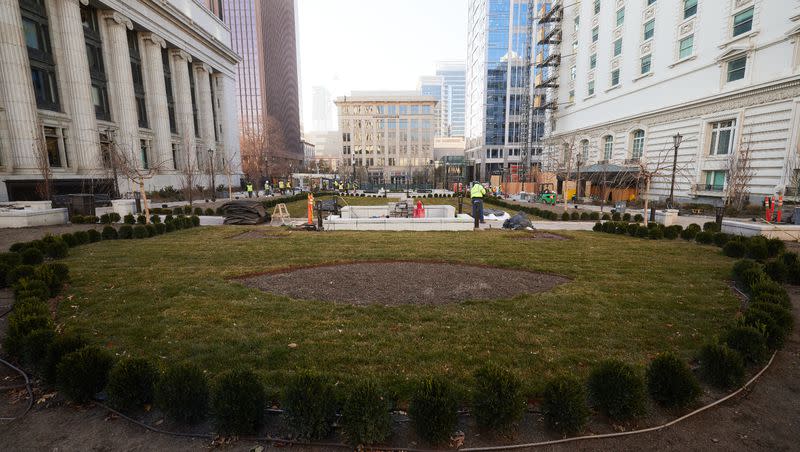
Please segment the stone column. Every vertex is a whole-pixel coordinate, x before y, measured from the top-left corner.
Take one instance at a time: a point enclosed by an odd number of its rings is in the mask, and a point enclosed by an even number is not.
[[[203,151],[216,150],[216,143],[214,127],[213,108],[213,100],[211,95],[210,78],[212,70],[206,63],[194,63],[193,68],[195,71],[195,84],[197,95],[198,111],[199,115],[198,122],[200,137],[203,142]]]
[[[152,33],[145,33],[142,37],[143,44],[142,51],[143,68],[147,98],[147,108],[150,115],[150,127],[154,135],[151,151],[155,162],[162,165],[162,170],[170,170],[174,168],[171,147],[171,135],[162,57],[162,48],[166,48],[166,42],[158,36]]]
[[[133,162],[141,162],[138,156],[139,142],[139,135],[138,116],[134,91],[127,35],[127,30],[133,30],[131,21],[117,12],[111,11],[105,11],[100,15],[105,22],[106,35],[103,40],[103,45],[106,49],[107,63],[106,69],[108,73],[109,97],[111,98],[113,119],[118,128],[115,141],[119,151],[127,153],[131,158]]]
[[[80,3],[88,4],[88,0],[65,0],[58,3],[60,9],[59,13],[50,16],[59,21],[60,27],[60,39],[66,64],[60,65],[63,69],[65,84],[62,89],[64,106],[72,119],[71,134],[74,140],[75,160],[75,166],[78,173],[84,173],[101,168],[102,162],[100,151],[96,118],[91,89],[91,80],[80,12]]]
[[[0,95],[4,100],[7,120],[10,155],[6,155],[3,162],[9,172],[16,169],[37,169],[34,149],[36,139],[40,136],[35,96],[31,79],[31,75],[18,0],[0,0],[0,31],[0,91]]]
[[[192,57],[187,53],[178,49],[169,50],[172,64],[172,70],[177,127],[181,135],[180,156],[176,166],[179,170],[197,169],[196,152],[196,144],[194,126],[188,63],[192,61]]]

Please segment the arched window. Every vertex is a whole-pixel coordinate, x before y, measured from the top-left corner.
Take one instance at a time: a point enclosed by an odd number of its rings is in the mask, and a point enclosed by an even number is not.
[[[631,159],[640,159],[643,154],[645,138],[645,132],[640,129],[633,132],[632,137],[632,148]]]
[[[607,135],[603,138],[604,148],[604,157],[603,159],[607,161],[611,160],[613,152],[613,136]]]
[[[589,153],[589,140],[585,139],[581,141],[581,157],[584,162],[588,161]]]

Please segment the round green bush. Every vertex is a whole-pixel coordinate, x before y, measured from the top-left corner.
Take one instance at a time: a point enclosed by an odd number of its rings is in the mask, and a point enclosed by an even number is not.
[[[128,214],[124,216],[124,223],[127,225],[132,225],[136,224],[136,219],[132,214]]]
[[[687,364],[673,353],[662,353],[652,360],[646,372],[646,379],[648,392],[653,400],[663,406],[670,407],[681,407],[689,405],[696,401],[701,392],[699,383]]]
[[[621,221],[622,218],[619,212],[613,212],[611,217],[613,221]]]
[[[218,379],[212,392],[211,403],[216,431],[224,434],[243,435],[257,433],[264,421],[264,411],[266,407],[267,397],[263,386],[255,373],[249,370],[236,369],[223,373]]]
[[[509,371],[490,364],[479,369],[473,374],[474,384],[472,398],[472,411],[480,428],[502,431],[507,430],[522,418],[526,405],[526,400],[522,392],[522,382]]]
[[[730,348],[738,352],[746,364],[759,364],[765,361],[768,353],[767,346],[765,339],[761,332],[751,326],[737,325],[730,329],[726,334],[724,340],[725,344]]]
[[[635,223],[631,223],[627,225],[627,232],[631,237],[635,237],[636,236],[638,231],[639,225]]]
[[[119,213],[116,212],[115,212],[108,213],[112,223],[116,223],[121,221],[121,217]]]
[[[119,239],[117,229],[112,226],[109,225],[104,227],[102,232],[102,236],[103,240],[114,240]]]
[[[53,321],[45,305],[38,313],[32,305],[30,309],[22,310],[15,309],[8,317],[8,324],[6,333],[3,339],[3,348],[9,355],[19,359],[23,359],[23,353],[28,335],[37,330],[42,329],[53,330]]]
[[[640,223],[644,221],[644,218],[642,214],[635,214],[633,218],[633,221],[637,223]]]
[[[22,351],[21,358],[23,363],[39,372],[42,370],[47,357],[48,350],[57,335],[53,328],[40,328],[32,331],[26,335],[22,344]]]
[[[610,214],[608,213],[603,213],[601,219],[604,221],[610,221],[612,219]]]
[[[588,221],[590,218],[590,216],[588,212],[582,212],[580,215],[580,220],[583,221]]]
[[[786,282],[789,274],[789,268],[780,260],[768,261],[764,266],[764,271],[767,276],[774,281],[780,283]]]
[[[706,244],[704,245],[712,244],[713,242],[713,233],[708,231],[702,231],[704,232],[699,232],[695,237],[695,241],[700,244]]]
[[[43,300],[49,299],[50,295],[50,289],[45,281],[36,278],[37,268],[34,268],[34,273],[33,277],[19,279],[13,287],[15,298],[19,299],[29,297],[34,297]]]
[[[791,310],[791,303],[789,295],[785,288],[781,285],[773,281],[767,279],[763,279],[751,285],[750,290],[752,304],[758,301],[764,301],[774,303]]]
[[[147,224],[145,227],[146,231],[147,231],[148,237],[153,237],[157,235],[158,235],[155,225],[151,224]]]
[[[39,249],[35,248],[27,248],[20,253],[22,264],[29,265],[37,265],[43,262],[44,258],[44,254]]]
[[[164,234],[166,231],[166,225],[162,223],[158,223],[154,225],[157,234],[160,235]]]
[[[456,427],[458,419],[458,400],[454,389],[449,381],[440,377],[427,378],[420,382],[410,401],[408,413],[415,431],[420,438],[434,445],[442,444],[448,440]]]
[[[586,425],[589,415],[589,409],[587,403],[587,396],[583,383],[573,376],[563,376],[554,378],[548,381],[544,388],[542,404],[542,411],[546,425],[551,429],[561,434],[572,434],[579,433]]]
[[[151,223],[154,224],[159,224],[161,223],[161,219],[159,215],[151,215],[150,220]]]
[[[107,214],[102,214],[100,217],[100,223],[105,224],[111,224],[112,222],[110,217],[109,214],[105,213]]]
[[[14,267],[7,271],[6,276],[6,285],[12,287],[16,285],[21,279],[29,279],[33,277],[35,273],[35,267],[31,265],[21,264]]]
[[[800,258],[797,253],[791,252],[782,252],[777,258],[782,261],[787,267],[791,267],[796,264],[800,264]]]
[[[695,223],[692,223],[685,228],[685,229],[690,230],[688,229],[693,230],[699,233],[702,229],[701,226]]]
[[[732,274],[734,281],[740,285],[745,290],[749,291],[752,286],[761,281],[762,281],[765,275],[760,264],[750,259],[741,259],[735,263],[732,270]]]
[[[47,352],[47,356],[44,362],[43,371],[43,376],[45,381],[52,384],[56,382],[57,372],[57,367],[63,357],[72,352],[80,349],[87,345],[85,340],[79,336],[70,333],[57,335],[48,348]]]
[[[364,446],[373,444],[383,441],[391,435],[391,417],[389,411],[389,404],[386,397],[374,381],[368,379],[356,382],[348,389],[342,407],[340,424],[342,431],[342,435],[348,443],[354,446]]]
[[[680,233],[680,237],[685,240],[694,240],[698,233],[697,229],[692,228],[688,227]]]
[[[48,290],[47,298],[56,296],[60,291],[64,283],[68,282],[68,267],[64,264],[49,262],[35,268],[34,273],[34,277],[44,283]]]
[[[742,321],[744,325],[753,327],[761,332],[764,337],[769,350],[778,350],[785,344],[785,334],[770,314],[760,309],[748,309],[744,314]]]
[[[744,364],[741,355],[736,351],[723,344],[706,344],[700,350],[698,358],[700,363],[701,374],[706,381],[713,386],[722,389],[728,389],[742,382],[744,375]]]
[[[19,253],[13,252],[5,252],[0,254],[0,263],[7,265],[10,269],[22,263],[21,258]]]
[[[627,223],[621,222],[616,222],[615,224],[614,222],[615,229],[615,233],[620,235],[624,235],[627,231]]]
[[[98,242],[102,240],[102,236],[100,232],[95,229],[89,229],[87,232],[89,239],[89,243],[94,243]]]
[[[143,225],[139,224],[133,227],[133,238],[137,239],[141,239],[148,238],[149,234],[147,228]]]
[[[569,213],[565,212],[563,212],[561,216],[561,220],[564,221],[568,221],[570,220],[570,216]]]
[[[745,252],[747,257],[752,259],[759,260],[765,260],[768,256],[768,251],[767,242],[765,238],[760,236],[750,238],[745,245]]]
[[[70,233],[66,233],[61,235],[62,240],[71,248],[76,246],[79,244],[74,236],[74,234]]]
[[[176,228],[175,224],[171,221],[165,224],[165,232],[170,233],[170,232],[174,232],[176,229]]]
[[[713,241],[715,245],[721,248],[725,246],[731,239],[731,238],[730,234],[725,233],[721,232],[717,232],[713,234]]]
[[[777,238],[771,238],[766,240],[767,249],[767,253],[768,257],[773,258],[778,256],[785,251],[785,243],[781,240]]]
[[[573,221],[577,221],[580,220],[580,214],[577,212],[572,212],[569,219]]]
[[[629,213],[624,213],[622,216],[622,221],[628,222],[631,221],[631,214]]]
[[[703,231],[706,231],[714,233],[716,232],[720,232],[720,226],[715,222],[705,222],[703,226]]]
[[[194,215],[198,216],[203,215],[203,209],[199,207],[195,207],[193,213],[194,211]],[[188,215],[191,212],[187,212]]]
[[[104,389],[108,380],[108,374],[114,362],[113,357],[110,352],[95,346],[87,346],[70,353],[63,357],[57,367],[57,386],[72,400],[79,403],[89,402],[96,394]]]
[[[792,330],[794,326],[794,320],[791,312],[786,308],[777,304],[761,302],[749,304],[748,310],[755,309],[765,312],[770,315],[777,325],[787,336]]]
[[[156,405],[170,418],[182,423],[194,424],[204,419],[208,411],[209,397],[209,386],[206,376],[196,366],[180,364],[169,366],[157,381],[155,389],[155,397]]]
[[[110,404],[120,410],[124,411],[141,409],[145,405],[153,402],[155,384],[158,378],[158,372],[154,365],[144,358],[127,358],[116,363],[109,373],[108,383],[106,388]]]
[[[682,229],[679,228],[681,227],[677,225],[673,225],[668,227],[664,228],[663,232],[664,238],[670,240],[674,240],[678,238]]]
[[[662,229],[657,227],[656,227],[649,230],[649,234],[648,235],[651,240],[659,240],[664,238],[664,233]]]
[[[596,221],[600,220],[600,213],[596,211],[594,211],[589,213],[589,219],[592,221]]]
[[[209,216],[214,216],[215,214],[215,213],[214,209],[210,208],[206,208],[204,212],[204,215]]]
[[[125,224],[119,227],[118,235],[119,239],[132,239],[133,237],[133,228],[131,225]]]
[[[595,224],[593,227],[593,231],[597,232],[601,232],[603,229],[603,224],[599,221],[595,223]]]
[[[329,379],[320,375],[306,372],[302,372],[294,376],[287,385],[284,400],[284,406],[287,423],[291,431],[298,437],[310,439],[317,439],[327,437],[332,429],[332,425],[336,416],[336,399],[333,386]]]
[[[86,244],[90,242],[89,234],[85,231],[77,231],[73,234],[78,244],[81,245]]]
[[[195,215],[191,217],[191,224],[193,227],[197,227],[200,226],[200,218],[197,216]]]
[[[745,256],[746,251],[745,244],[740,241],[736,240],[732,240],[723,245],[723,252],[726,256],[734,258],[741,258]]]
[[[141,214],[138,214],[136,218],[136,224],[143,225],[147,223],[147,219],[145,215]]]
[[[602,412],[614,420],[627,420],[644,413],[646,399],[645,394],[645,383],[643,378],[634,366],[615,360],[608,360],[600,363],[591,371],[588,380],[589,395],[594,405]]]

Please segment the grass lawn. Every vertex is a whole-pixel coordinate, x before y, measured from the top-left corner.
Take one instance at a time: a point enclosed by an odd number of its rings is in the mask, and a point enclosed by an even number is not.
[[[191,229],[145,240],[102,242],[73,249],[65,262],[70,266],[73,282],[59,308],[58,323],[122,354],[143,355],[162,363],[193,361],[213,375],[241,363],[258,371],[272,390],[280,387],[290,373],[309,368],[344,379],[373,373],[402,396],[415,378],[427,374],[444,374],[465,385],[472,371],[490,360],[512,369],[525,379],[529,392],[536,393],[548,376],[569,370],[583,376],[593,363],[608,357],[644,365],[657,352],[672,350],[689,359],[696,348],[732,322],[738,303],[725,282],[734,261],[721,255],[717,248],[680,241],[654,241],[596,233],[569,233],[566,241],[522,241],[523,233],[492,231],[460,233],[394,233],[366,232],[288,233],[284,239],[230,240],[250,228],[226,226]],[[553,272],[573,279],[551,292],[496,301],[476,301],[438,306],[356,307],[323,302],[302,302],[248,288],[228,278],[287,266],[382,259],[412,259],[458,262]],[[401,281],[385,290],[403,290]]]

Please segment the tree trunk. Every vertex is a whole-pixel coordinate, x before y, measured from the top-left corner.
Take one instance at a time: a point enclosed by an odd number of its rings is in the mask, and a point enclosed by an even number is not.
[[[644,204],[644,225],[648,227],[649,217],[649,213],[648,209],[649,201],[649,194],[650,184],[651,178],[647,176],[645,185]]]
[[[146,194],[144,187],[144,180],[139,178],[139,187],[142,200],[144,208],[144,212],[146,223],[144,224],[150,224],[150,211]]]

